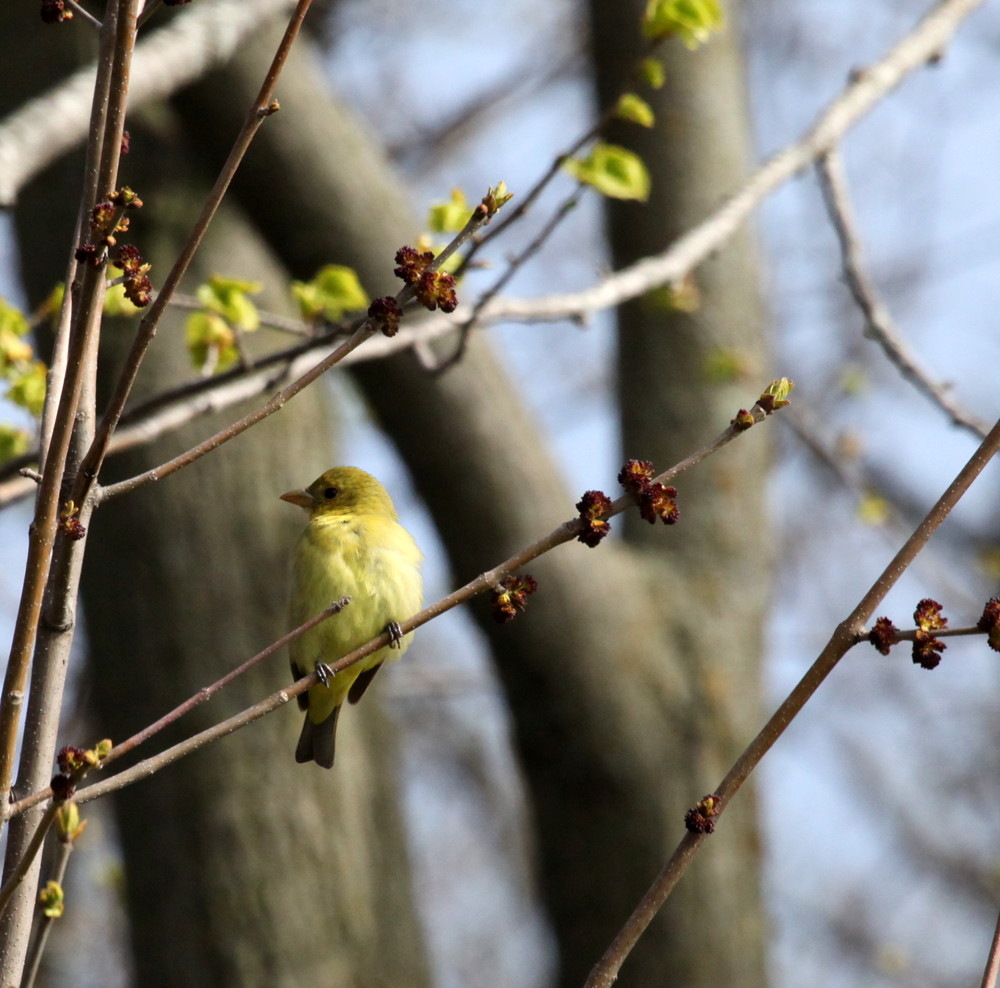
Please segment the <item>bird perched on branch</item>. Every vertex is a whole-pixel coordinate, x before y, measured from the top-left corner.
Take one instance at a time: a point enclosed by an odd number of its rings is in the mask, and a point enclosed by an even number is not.
[[[355,467],[335,467],[322,475],[307,488],[282,494],[281,499],[307,509],[310,521],[294,549],[290,621],[295,629],[341,597],[351,598],[345,609],[293,640],[289,646],[292,672],[297,680],[315,669],[321,681],[297,698],[306,715],[295,760],[333,767],[336,724],[344,699],[357,704],[383,662],[401,656],[413,634],[403,636],[398,625],[420,610],[422,601],[421,554],[409,532],[398,523],[397,513],[389,494],[376,478]],[[385,631],[392,637],[390,644],[335,674],[330,664]]]

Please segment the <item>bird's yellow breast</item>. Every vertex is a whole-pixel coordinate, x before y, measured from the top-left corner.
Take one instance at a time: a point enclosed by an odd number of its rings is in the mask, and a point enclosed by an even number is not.
[[[319,660],[330,664],[385,630],[388,623],[405,620],[420,610],[422,601],[421,554],[410,534],[392,518],[382,515],[314,516],[298,542],[294,553],[291,625],[297,627],[345,595],[352,599],[345,609],[290,643],[291,663],[308,673]],[[385,647],[333,677],[329,688],[318,685],[310,690],[309,718],[320,724],[343,700],[358,674],[384,661],[400,657],[413,635],[406,635],[396,650]]]

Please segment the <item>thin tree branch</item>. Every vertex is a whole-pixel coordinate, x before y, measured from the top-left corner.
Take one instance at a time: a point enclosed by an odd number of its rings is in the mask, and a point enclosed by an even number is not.
[[[281,409],[289,401],[377,332],[379,323],[369,316],[354,333],[328,356],[268,400],[265,404],[186,452],[159,466],[134,477],[100,489],[101,500],[134,490],[148,483],[159,480],[189,465]],[[464,227],[447,247],[438,254],[428,266],[428,270],[435,271],[482,227],[490,218],[487,208],[481,205],[477,207]],[[400,309],[415,296],[413,285],[407,284],[394,298]]]
[[[82,803],[119,789],[145,778],[203,746],[249,724],[284,705],[293,697],[305,692],[319,680],[313,673],[245,710],[104,781],[79,791],[74,795],[75,802]],[[578,517],[566,522],[541,539],[399,625],[404,635],[477,595],[497,588],[501,580],[557,546],[573,540],[584,530],[585,525]],[[662,483],[700,462],[742,434],[747,430],[731,425],[713,440],[679,463],[653,479]],[[384,633],[330,665],[335,674],[390,643],[389,635]],[[11,805],[8,814],[14,817],[52,794],[50,790],[35,793]],[[604,517],[610,518],[637,504],[634,494],[626,494],[614,501]],[[756,424],[768,417],[758,403],[750,412]]]
[[[24,854],[13,871],[0,889],[0,916],[4,913],[18,887],[30,868],[41,846],[48,831],[55,820],[61,803],[53,801],[46,809],[28,844]]]
[[[155,722],[113,748],[100,764],[102,768],[133,749],[212,697],[217,692],[301,635],[344,609],[351,602],[348,596],[333,603],[318,615],[291,631],[209,686],[202,689]],[[47,787],[11,804],[10,815],[15,816],[29,809],[53,795],[51,787]]]
[[[747,778],[849,649],[859,642],[865,624],[877,607],[981,472],[1000,448],[1000,424],[999,420],[969,461],[848,617],[836,629],[826,646],[800,681],[735,763],[714,794],[719,799],[715,816],[720,815]],[[688,832],[624,926],[588,977],[585,988],[611,988],[624,961],[676,885],[707,836],[703,833]]]
[[[37,933],[28,955],[25,966],[25,973],[21,988],[33,988],[48,939],[55,917],[44,913],[41,917]],[[69,859],[74,849],[75,843],[74,839],[60,840],[57,860],[50,879],[62,887]]]
[[[1000,971],[1000,918],[999,916],[994,933],[986,965],[981,983],[981,988],[995,988],[998,975]]]
[[[292,0],[218,0],[193,6],[136,47],[134,77],[131,93],[131,109],[167,96],[226,62],[256,28],[292,7]],[[95,69],[92,65],[77,72],[50,91],[30,101],[0,122],[0,208],[13,205],[21,188],[47,166],[74,147],[86,135],[94,87]]]
[[[74,13],[79,15],[91,26],[100,31],[102,27],[102,23],[93,15],[74,0],[67,0]]]
[[[87,355],[95,352],[93,341],[98,332],[104,280],[103,267],[86,266],[75,312],[64,382],[54,422],[50,445],[39,486],[34,520],[29,532],[29,546],[25,575],[0,704],[0,816],[5,809],[12,778],[19,720],[31,654],[35,644],[44,590],[48,580],[57,528],[60,490],[82,387],[88,373]],[[102,141],[100,157],[94,152],[88,153],[88,162],[96,162],[96,180],[85,173],[85,186],[92,191],[114,188],[119,148],[108,148],[107,131],[113,129],[120,135],[128,85],[128,66],[135,26],[134,17],[116,15],[116,6],[109,3],[102,40],[102,59],[110,64],[109,98],[103,134],[93,133],[94,142]],[[83,213],[88,216],[95,203],[85,200]],[[103,93],[95,88],[94,99],[99,101]]]
[[[466,351],[469,337],[484,310],[490,303],[509,282],[525,263],[538,253],[561,222],[577,205],[585,189],[584,184],[578,184],[573,193],[564,200],[538,234],[520,253],[509,262],[505,271],[479,299],[473,308],[472,312],[459,328],[459,339],[454,353],[434,369],[436,373],[442,373],[460,362]]]
[[[842,158],[835,148],[818,157],[817,168],[824,200],[838,239],[846,283],[865,320],[864,335],[876,342],[904,378],[948,416],[953,424],[965,429],[980,439],[984,438],[988,426],[950,397],[946,386],[933,381],[912,354],[897,328],[887,306],[876,290],[865,269],[860,239],[850,199]]]
[[[117,425],[144,356],[156,332],[160,318],[198,248],[251,141],[264,120],[273,110],[271,106],[273,91],[303,20],[312,0],[298,0],[258,95],[247,114],[243,127],[189,237],[149,311],[141,320],[136,337],[91,447],[84,459],[74,484],[73,501],[81,505],[88,497],[107,453],[111,437]]]

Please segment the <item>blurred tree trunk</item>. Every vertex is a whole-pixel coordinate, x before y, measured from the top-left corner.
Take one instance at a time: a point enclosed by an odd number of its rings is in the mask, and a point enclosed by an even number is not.
[[[766,431],[758,429],[680,480],[682,523],[666,538],[631,512],[625,520],[626,541],[653,581],[681,582],[683,599],[663,602],[672,612],[673,637],[694,701],[692,730],[669,756],[672,770],[688,778],[688,804],[715,785],[760,724],[758,678],[771,551],[763,503],[768,456]],[[768,378],[764,322],[753,236],[746,228],[693,274],[693,311],[672,308],[653,292],[619,310],[618,379],[622,434],[626,455],[652,460],[659,468],[673,463],[721,431],[741,405],[748,406]],[[708,214],[746,178],[753,154],[739,31],[739,2],[724,3],[727,29],[693,53],[671,39],[657,53],[665,65],[666,84],[647,96],[656,115],[655,130],[619,123],[608,138],[639,152],[651,172],[652,190],[648,204],[608,201],[605,208],[615,268],[658,252]],[[757,876],[758,856],[753,795],[745,790],[727,815],[724,825],[665,910],[663,931],[669,960],[659,984],[764,984],[764,919]],[[644,52],[639,26],[645,0],[589,0],[598,105],[608,107],[629,84],[629,71]]]
[[[136,983],[146,988],[169,986],[422,986],[430,979],[411,890],[398,795],[394,735],[374,697],[343,723],[345,742],[334,774],[293,763],[299,716],[295,704],[117,796],[116,803],[124,854]],[[101,730],[121,741],[285,632],[288,553],[305,518],[277,497],[284,490],[307,483],[334,462],[332,425],[324,388],[316,386],[266,423],[180,474],[101,508],[93,520],[82,587],[91,657],[88,681]],[[123,161],[122,180],[140,191],[147,205],[128,237],[153,264],[153,281],[159,285],[209,186],[195,170],[171,112],[160,106],[130,119],[132,154]],[[25,191],[17,211],[22,271],[29,297],[36,303],[61,278],[71,230],[78,166],[56,166]],[[287,303],[287,283],[279,265],[235,208],[223,210],[188,282],[187,291],[213,271],[258,279],[266,285],[263,304],[276,309]],[[290,681],[285,657],[276,655],[152,743],[152,751],[235,712]],[[68,58],[60,46],[35,42],[46,30],[32,10],[2,11],[2,33],[10,50],[31,58],[31,70],[17,75],[41,87],[65,69]],[[181,317],[165,320],[140,375],[137,398],[191,376]],[[113,461],[107,474],[120,478],[164,461],[243,412],[231,409]],[[105,324],[102,389],[107,392],[133,336],[133,324],[120,320]],[[68,909],[86,908],[69,889]]]
[[[525,616],[499,629],[480,606],[476,613],[492,643],[514,716],[518,747],[531,789],[538,834],[540,887],[559,941],[562,985],[578,987],[682,834],[682,813],[717,782],[725,761],[756,725],[756,674],[764,600],[759,588],[766,565],[761,509],[764,448],[753,433],[740,451],[729,450],[685,485],[685,521],[679,529],[650,531],[657,542],[645,544],[631,527],[628,548],[607,544],[594,551],[574,543],[531,566],[542,587]],[[458,581],[470,578],[576,513],[546,444],[486,340],[478,337],[462,364],[441,379],[429,379],[409,353],[354,371],[383,426],[400,449],[441,531]],[[281,81],[282,113],[268,121],[236,182],[235,193],[293,274],[308,278],[325,262],[355,267],[371,295],[398,289],[390,274],[395,250],[415,237],[403,188],[357,125],[327,92],[314,54],[303,44],[294,52]],[[705,984],[736,974],[741,984],[762,984],[762,923],[756,873],[758,863],[752,800],[743,797],[728,817],[698,873],[643,940],[621,974],[624,985]],[[653,456],[662,467],[675,458],[665,437],[682,422],[678,456],[729,418],[758,382],[724,387],[697,379],[680,388],[676,373],[661,367],[657,395],[622,388],[625,421],[640,417],[639,400],[657,402],[644,435],[628,426],[629,455]],[[252,69],[261,52],[250,45],[232,65],[177,101],[195,140],[217,158],[258,80]],[[738,272],[741,295],[714,297],[707,285],[705,309],[695,319],[742,304],[740,344],[749,359],[760,359],[760,320],[751,260],[743,255]],[[724,138],[744,150],[745,121],[738,115],[719,124],[738,128]],[[725,46],[719,73],[739,73],[735,50]],[[662,204],[653,204],[647,226],[660,225],[662,247],[666,242]],[[721,342],[729,330],[720,314],[712,323]]]

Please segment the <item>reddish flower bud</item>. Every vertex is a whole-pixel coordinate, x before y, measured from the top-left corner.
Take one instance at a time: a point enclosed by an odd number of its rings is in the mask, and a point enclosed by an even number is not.
[[[392,337],[398,332],[400,321],[403,315],[402,310],[394,297],[386,296],[374,300],[368,310],[368,316],[377,322],[382,333],[388,337]]]
[[[50,784],[53,792],[53,797],[56,802],[64,802],[73,796],[76,787],[74,782],[68,775],[60,774],[53,777]]]
[[[988,634],[988,644],[993,650],[1000,651],[1000,598],[993,597],[989,600],[984,608],[983,614],[977,623],[977,627]]]
[[[130,135],[128,130],[124,130],[122,136],[120,148],[120,154],[123,156],[128,154],[130,150]]]
[[[745,409],[741,408],[738,412],[736,416],[732,419],[730,424],[740,431],[745,431],[749,429],[755,424],[755,420],[752,414]]]
[[[900,641],[899,632],[888,617],[882,617],[877,619],[868,636],[868,640],[881,654],[886,655],[890,654],[890,647]]]
[[[109,200],[99,202],[93,207],[91,221],[91,228],[96,232],[105,230],[111,222],[115,213],[115,205]]]
[[[492,598],[493,616],[498,623],[506,623],[514,619],[519,611],[523,611],[526,606],[528,596],[537,590],[537,583],[529,574],[513,575],[501,581],[499,590],[493,591]]]
[[[395,258],[397,266],[394,270],[394,274],[408,284],[414,284],[428,266],[434,259],[433,254],[429,251],[421,253],[411,246],[404,246],[397,251]]]
[[[912,657],[914,663],[919,665],[926,669],[931,670],[937,667],[941,659],[941,654],[947,647],[943,641],[934,637],[930,631],[920,629],[916,631],[916,635],[913,646]]]
[[[930,598],[924,598],[919,603],[914,613],[914,619],[918,627],[924,631],[943,629],[948,625],[948,619],[941,616],[942,605]]]
[[[653,476],[653,469],[651,461],[643,461],[631,459],[624,464],[617,478],[622,487],[634,494],[641,494],[647,490]]]
[[[576,505],[581,520],[586,527],[577,537],[578,541],[590,547],[596,547],[610,531],[609,523],[604,519],[612,505],[611,499],[601,491],[586,491],[581,500]]]
[[[714,832],[715,826],[714,819],[721,810],[721,800],[719,796],[713,794],[705,797],[694,807],[687,811],[685,818],[685,826],[688,831],[694,833],[710,834]]]
[[[60,772],[65,775],[70,775],[86,766],[86,753],[84,749],[71,746],[64,746],[57,754],[57,762]]]
[[[73,13],[67,6],[63,0],[43,0],[40,13],[43,22],[50,24],[73,19]]]

